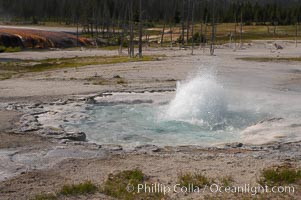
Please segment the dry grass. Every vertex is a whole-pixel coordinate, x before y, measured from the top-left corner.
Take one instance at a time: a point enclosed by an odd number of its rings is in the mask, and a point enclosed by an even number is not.
[[[118,199],[129,200],[138,200],[142,199],[157,200],[168,199],[167,195],[165,197],[163,193],[146,193],[142,192],[138,193],[136,190],[138,186],[138,184],[150,184],[151,183],[147,183],[148,178],[141,170],[137,169],[134,170],[124,171],[123,171],[116,174],[110,174],[107,180],[103,185],[101,191],[102,193],[107,195]],[[130,186],[133,187],[133,191],[129,192],[127,188]]]
[[[236,58],[238,59],[246,61],[261,62],[301,62],[301,57],[276,57],[278,58],[274,57],[245,57],[241,58]]]
[[[70,68],[74,68],[87,66],[94,65],[115,64],[119,63],[132,62],[151,61],[158,60],[158,58],[163,56],[157,55],[153,56],[145,56],[142,58],[131,58],[124,56],[111,56],[105,57],[107,56],[83,57],[64,58],[52,59],[48,59],[36,61],[34,60],[26,60],[18,62],[0,62],[0,80],[11,78],[11,74],[20,74],[30,72],[41,72],[45,71],[61,69]],[[118,80],[119,84],[124,84],[127,82],[124,80]]]

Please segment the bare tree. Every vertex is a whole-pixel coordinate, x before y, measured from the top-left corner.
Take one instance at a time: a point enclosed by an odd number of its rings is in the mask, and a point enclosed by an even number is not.
[[[191,53],[193,56],[194,52],[194,8],[195,4],[194,6],[194,1],[192,1],[192,18],[191,22],[192,26],[192,51]]]
[[[77,39],[77,48],[79,45],[79,21],[77,16],[77,31],[76,29],[77,33],[76,35]]]
[[[184,22],[185,12],[185,0],[182,0],[182,11],[181,22],[182,26],[181,39],[181,48],[184,48],[185,39],[184,38],[185,26]]]
[[[200,43],[199,47],[201,50],[202,45],[203,33],[203,21],[202,19],[200,26],[200,34],[199,39]]]
[[[171,49],[173,46],[173,30],[172,23],[170,23],[170,37],[171,45]]]
[[[241,7],[240,20],[241,18],[240,23],[240,48],[242,48],[242,39],[243,25],[243,14],[242,9]]]
[[[210,51],[210,55],[213,56],[214,54],[214,52],[215,48],[214,50],[215,35],[215,0],[212,0],[212,20],[211,24],[212,28],[211,40]]]
[[[298,45],[298,29],[299,23],[297,22],[295,26],[295,46],[297,49]]]
[[[188,45],[189,41],[190,29],[190,13],[191,13],[190,11],[191,7],[190,9],[191,0],[188,0],[187,11],[186,26],[186,42]]]
[[[208,25],[207,20],[208,22],[208,15],[206,15],[205,24],[204,40],[203,49],[203,53],[205,53],[205,48],[207,44],[207,39]]]
[[[235,20],[234,33],[234,51],[236,51],[237,43],[237,37],[236,39],[237,31],[237,17],[235,13]]]
[[[165,19],[166,19],[166,15],[165,14],[164,20],[164,22],[162,30],[160,44],[162,48],[164,41],[164,37],[166,24],[166,20]]]
[[[142,37],[143,33],[141,32],[143,32],[142,23],[142,0],[140,0],[139,3],[139,58],[142,58]]]
[[[129,14],[129,18],[130,34],[130,38],[129,51],[129,55],[130,57],[134,57],[135,56],[134,49],[134,31],[133,16],[133,0],[130,0],[130,4],[129,7],[130,5]]]
[[[128,31],[127,29],[126,22],[125,24],[127,17],[128,7],[125,3],[124,6],[124,13],[122,27],[122,31],[120,33],[120,46],[118,51],[120,56],[122,53],[123,47],[125,38],[125,34],[126,36]]]

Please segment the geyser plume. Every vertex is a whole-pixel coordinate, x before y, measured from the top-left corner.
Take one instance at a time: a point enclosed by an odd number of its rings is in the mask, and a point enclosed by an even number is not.
[[[179,82],[177,86],[176,95],[169,105],[165,114],[165,120],[171,120],[182,121],[201,125],[210,129],[219,124],[224,123],[224,116],[227,109],[227,105],[225,101],[225,95],[223,87],[217,82],[216,77],[213,73],[209,72],[199,72],[196,77],[193,78],[189,81]]]

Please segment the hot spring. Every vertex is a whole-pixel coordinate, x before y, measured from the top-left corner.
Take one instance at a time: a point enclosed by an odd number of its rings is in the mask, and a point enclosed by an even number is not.
[[[224,143],[236,142],[240,137],[241,130],[257,122],[267,115],[242,106],[238,106],[228,101],[228,95],[222,85],[217,81],[216,76],[212,73],[201,73],[187,81],[179,82],[177,85],[176,93],[164,94],[153,94],[149,93],[139,94],[112,94],[112,96],[97,98],[98,103],[87,107],[84,111],[89,117],[73,123],[69,122],[68,125],[69,129],[78,129],[85,132],[89,140],[101,144],[117,144],[130,147],[148,144],[152,144],[160,146],[196,145],[207,146]],[[166,96],[172,97],[171,100]]]

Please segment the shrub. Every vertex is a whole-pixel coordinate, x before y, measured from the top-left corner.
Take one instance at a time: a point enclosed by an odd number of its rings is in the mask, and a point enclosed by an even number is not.
[[[193,173],[195,174],[189,173],[185,173],[187,174],[181,174],[179,177],[179,182],[181,185],[182,186],[189,187],[189,185],[196,187],[202,188],[207,185],[211,183],[211,181],[205,176],[199,173]]]
[[[157,200],[166,199],[168,198],[166,195],[165,197],[163,193],[146,193],[140,192],[142,193],[135,192],[136,187],[137,189],[138,184],[147,184],[146,182],[147,178],[141,170],[137,169],[133,170],[123,171],[114,175],[110,174],[107,180],[103,185],[101,191],[103,194],[116,198],[125,200],[142,199],[146,199]],[[135,191],[127,191],[127,189],[129,185],[134,188],[132,189]]]
[[[273,168],[263,169],[261,176],[261,180],[259,180],[263,183],[270,184],[270,185],[275,184],[279,185],[284,184],[294,184],[300,181],[301,179],[301,171],[299,170],[287,167],[277,167]]]
[[[78,195],[91,194],[95,193],[98,189],[99,188],[90,181],[86,181],[86,182],[78,184],[66,185],[63,186],[59,192],[59,194],[66,196],[72,195],[73,196]]]

